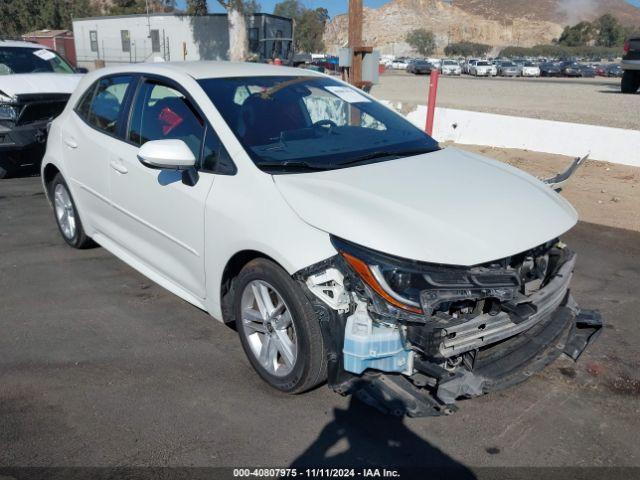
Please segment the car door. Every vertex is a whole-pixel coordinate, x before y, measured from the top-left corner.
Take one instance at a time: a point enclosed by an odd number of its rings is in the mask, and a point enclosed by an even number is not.
[[[109,167],[110,153],[120,141],[117,137],[123,116],[125,99],[134,80],[132,75],[115,75],[101,78],[90,87],[81,98],[73,112],[62,126],[62,136],[65,152],[65,175],[78,205],[86,231],[90,234],[108,231],[112,216],[109,198]]]
[[[126,138],[111,150],[110,170],[111,194],[115,225],[111,233],[113,239],[145,265],[167,280],[199,299],[205,299],[204,240],[204,223],[205,201],[214,180],[215,175],[201,171],[194,185],[184,184],[180,171],[152,169],[142,164],[137,157],[140,146],[150,140],[173,139],[183,140],[192,151],[196,159],[201,159],[206,123],[202,114],[179,86],[166,79],[144,78],[140,82],[132,102]]]

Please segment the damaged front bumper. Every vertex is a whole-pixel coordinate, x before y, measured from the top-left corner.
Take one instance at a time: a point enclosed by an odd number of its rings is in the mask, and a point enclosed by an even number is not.
[[[300,273],[299,278],[304,280],[321,325],[328,356],[328,381],[331,388],[342,394],[356,394],[364,401],[385,412],[398,415],[427,416],[450,414],[456,411],[455,401],[460,398],[468,398],[509,387],[525,380],[551,363],[563,353],[576,360],[584,350],[599,334],[602,324],[599,313],[580,309],[571,295],[569,287],[577,255],[567,249],[540,287],[526,294],[504,295],[501,291],[483,290],[485,295],[503,295],[499,308],[475,309],[473,314],[449,314],[431,310],[423,315],[396,313],[395,318],[379,314],[374,293],[351,273],[340,255]],[[436,304],[423,298],[425,310]],[[451,298],[451,291],[446,289],[447,299]]]

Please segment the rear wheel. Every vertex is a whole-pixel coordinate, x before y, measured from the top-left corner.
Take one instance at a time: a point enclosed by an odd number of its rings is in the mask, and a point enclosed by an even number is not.
[[[640,87],[640,71],[625,70],[622,77],[621,84],[621,89],[622,93],[628,94],[632,94],[637,92]]]
[[[299,286],[283,269],[273,262],[266,259],[259,258],[248,263],[239,274],[234,287],[234,309],[237,330],[244,350],[251,364],[258,374],[272,387],[287,393],[300,393],[314,387],[326,379],[326,358],[319,323],[311,305]]]
[[[82,249],[90,247],[94,245],[93,241],[85,234],[77,209],[67,185],[60,173],[58,173],[49,186],[49,193],[53,204],[55,217],[58,228],[63,238],[68,245],[78,249]]]

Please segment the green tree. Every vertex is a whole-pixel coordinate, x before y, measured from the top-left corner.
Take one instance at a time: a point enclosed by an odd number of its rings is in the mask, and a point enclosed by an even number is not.
[[[295,23],[295,30],[294,47],[295,51],[311,53],[322,52],[325,47],[323,38],[325,27],[329,17],[327,9],[323,8],[310,9],[304,6],[302,2],[298,0],[285,0],[276,4],[274,8],[274,14],[293,19]]]
[[[432,54],[436,48],[435,37],[433,33],[423,28],[411,30],[406,36],[406,42],[422,55],[426,56]]]
[[[205,15],[208,13],[207,0],[187,0],[187,6],[186,13],[189,15]]]
[[[596,37],[597,31],[596,27],[591,22],[583,21],[573,26],[566,26],[558,41],[558,44],[568,46],[584,46],[594,41]]]
[[[4,37],[18,38],[29,31],[44,29],[71,29],[72,23],[72,18],[89,17],[101,12],[88,0],[0,0],[0,31]]]
[[[285,0],[281,2],[276,4],[274,8],[274,14],[280,16],[294,19],[297,22],[299,22],[303,14],[306,9],[302,3],[298,0]]]
[[[444,48],[445,55],[453,57],[455,56],[470,57],[481,57],[487,54],[491,50],[491,46],[484,44],[472,42],[459,42],[455,43],[451,43]]]
[[[296,50],[309,53],[315,53],[322,52],[325,48],[323,37],[326,24],[329,18],[328,11],[324,8],[318,8],[314,9],[306,9],[303,13],[296,29]]]
[[[595,25],[598,30],[596,41],[596,45],[606,47],[611,47],[623,45],[626,34],[625,29],[613,15],[609,14],[603,15],[595,21]]]

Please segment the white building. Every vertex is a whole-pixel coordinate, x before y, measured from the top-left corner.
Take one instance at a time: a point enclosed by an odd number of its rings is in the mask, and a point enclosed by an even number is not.
[[[104,61],[105,65],[159,61],[223,60],[228,58],[229,40],[227,14],[211,14],[204,16],[190,16],[182,14],[158,14],[97,17],[73,19],[73,27],[78,67],[94,68],[96,60]],[[258,13],[247,17],[247,26],[250,52],[261,60],[279,57],[284,63],[288,63],[292,57],[293,21],[288,18],[262,13]]]

